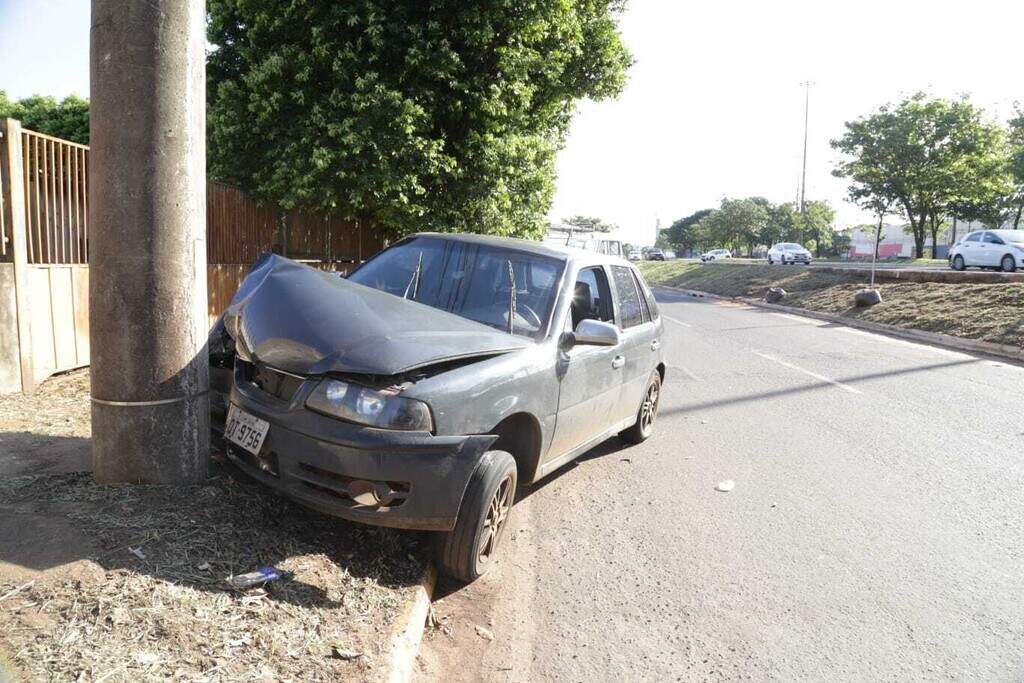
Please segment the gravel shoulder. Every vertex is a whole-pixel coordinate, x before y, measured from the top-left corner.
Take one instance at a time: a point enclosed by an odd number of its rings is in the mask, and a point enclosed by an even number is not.
[[[962,283],[883,281],[875,284],[882,297],[882,303],[866,310],[852,306],[855,291],[868,286],[867,278],[861,273],[836,273],[798,267],[758,265],[723,265],[686,262],[642,263],[641,268],[649,282],[704,291],[724,296],[761,298],[769,287],[781,287],[787,291],[786,305],[906,328],[952,335],[965,338],[1024,347],[1024,283],[971,284]]]
[[[427,554],[424,536],[351,524],[309,511],[257,486],[228,465],[214,461],[208,481],[198,486],[97,486],[87,472],[89,460],[88,373],[83,371],[51,379],[32,394],[0,397],[0,671],[5,663],[21,680],[129,680],[165,678],[196,680],[379,680],[386,677],[387,655],[394,627],[425,570]],[[243,591],[228,587],[225,578],[269,565],[291,574],[288,578]]]

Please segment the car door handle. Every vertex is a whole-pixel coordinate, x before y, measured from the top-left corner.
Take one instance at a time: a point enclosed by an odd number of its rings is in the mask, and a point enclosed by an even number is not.
[[[617,369],[623,367],[625,363],[625,356],[619,355],[614,358],[612,362],[612,368]]]
[[[657,351],[660,347],[660,341],[658,340],[653,340],[650,346],[652,351]]]

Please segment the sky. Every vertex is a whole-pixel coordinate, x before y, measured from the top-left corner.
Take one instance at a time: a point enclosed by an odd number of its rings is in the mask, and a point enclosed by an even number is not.
[[[836,209],[839,228],[870,219],[846,201],[846,183],[830,175],[838,156],[828,142],[842,135],[844,123],[921,89],[944,98],[966,94],[993,117],[1005,121],[1017,100],[1024,102],[1024,76],[1019,27],[1024,24],[1024,3],[1007,0],[974,0],[969,3],[940,0],[861,0],[854,2],[811,0],[683,2],[676,0],[631,0],[620,21],[623,37],[636,59],[626,89],[617,100],[581,103],[564,150],[559,154],[557,192],[549,217],[557,220],[576,214],[594,215],[619,225],[624,239],[641,244],[654,242],[656,220],[664,226],[699,209],[716,206],[722,197],[763,196],[775,202],[794,201],[799,186],[804,122],[804,81],[811,81],[807,178],[807,198],[829,200]],[[37,93],[62,97],[72,92],[88,96],[89,0],[0,0],[0,88],[17,98]]]

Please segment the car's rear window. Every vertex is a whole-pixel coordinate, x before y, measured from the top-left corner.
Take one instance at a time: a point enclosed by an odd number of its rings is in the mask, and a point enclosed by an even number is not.
[[[540,339],[545,333],[564,265],[560,260],[513,249],[433,237],[417,237],[387,249],[366,262],[348,277],[352,281],[438,308],[504,331],[509,331],[510,312],[514,309],[511,332],[518,335]]]

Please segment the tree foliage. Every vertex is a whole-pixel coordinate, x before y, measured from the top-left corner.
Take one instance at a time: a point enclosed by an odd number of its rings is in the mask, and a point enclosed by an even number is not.
[[[903,213],[914,236],[916,256],[923,257],[927,232],[935,238],[944,216],[956,210],[988,215],[1003,201],[1007,189],[1005,132],[999,125],[986,119],[983,112],[965,99],[951,100],[935,99],[919,93],[895,105],[887,104],[872,115],[847,123],[844,136],[831,143],[848,157],[834,169],[834,175],[851,180],[849,195],[854,202],[892,204]]]
[[[89,136],[89,101],[75,95],[70,95],[59,101],[55,97],[36,95],[16,101],[11,101],[5,92],[0,89],[0,118],[11,118],[19,120],[25,128],[38,132],[83,144],[88,144]]]
[[[564,224],[580,230],[589,230],[597,232],[610,232],[618,229],[617,225],[603,220],[597,217],[580,215],[575,215],[562,220]]]
[[[675,221],[663,233],[666,241],[674,249],[680,252],[701,247],[701,241],[695,227],[699,222],[713,211],[712,209],[703,209]]]
[[[368,219],[399,234],[415,230],[466,231],[539,237],[553,193],[555,154],[563,144],[576,102],[582,98],[603,99],[620,93],[631,60],[615,25],[624,0],[594,0],[524,3],[512,0],[454,2],[441,0],[355,0],[345,3],[322,0],[209,0],[209,39],[216,47],[208,57],[208,101],[209,161],[212,174],[288,207],[302,207]]]

